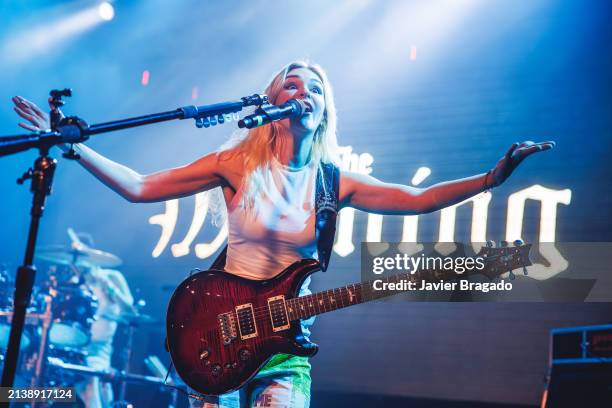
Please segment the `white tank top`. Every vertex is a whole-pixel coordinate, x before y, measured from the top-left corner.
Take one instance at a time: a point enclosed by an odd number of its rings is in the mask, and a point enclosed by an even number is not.
[[[227,259],[225,269],[229,272],[246,278],[259,280],[272,278],[295,261],[305,258],[317,258],[315,231],[315,219],[314,192],[316,166],[312,163],[298,169],[292,169],[275,161],[268,169],[260,170],[254,175],[261,184],[259,191],[254,198],[252,206],[245,206],[243,202],[244,186],[239,188],[228,207],[229,230]]]

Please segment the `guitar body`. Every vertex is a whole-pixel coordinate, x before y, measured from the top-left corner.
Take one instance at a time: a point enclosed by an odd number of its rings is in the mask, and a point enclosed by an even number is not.
[[[172,361],[178,374],[189,387],[205,395],[219,395],[239,388],[255,375],[274,354],[283,353],[309,357],[316,354],[319,346],[306,340],[302,332],[299,320],[291,321],[283,315],[284,300],[297,297],[303,281],[311,274],[321,268],[316,260],[306,259],[294,263],[273,279],[266,280],[250,280],[233,275],[224,271],[212,270],[197,273],[184,280],[173,293],[168,306],[166,326],[167,332],[167,343]],[[275,311],[274,322],[270,310]]]

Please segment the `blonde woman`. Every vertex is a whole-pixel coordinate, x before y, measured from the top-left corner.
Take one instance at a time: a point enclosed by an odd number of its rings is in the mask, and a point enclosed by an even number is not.
[[[265,92],[273,104],[279,105],[292,98],[302,99],[308,108],[301,117],[283,120],[250,130],[240,139],[218,152],[208,154],[188,165],[145,175],[112,161],[82,144],[75,147],[81,157],[79,163],[109,187],[131,202],[156,202],[189,195],[219,187],[223,193],[229,225],[228,251],[225,269],[230,273],[253,279],[269,279],[294,261],[304,258],[316,258],[314,199],[314,181],[319,163],[334,163],[337,157],[336,118],[333,94],[325,73],[319,66],[299,61],[287,65],[272,80]],[[536,152],[553,148],[554,142],[513,144],[493,169],[485,173],[424,188],[382,182],[371,176],[341,171],[339,192],[340,207],[352,207],[360,210],[382,214],[410,215],[431,212],[459,202],[502,183],[524,158]],[[199,404],[206,407],[266,406],[271,407],[308,407],[310,398],[310,366],[306,358],[280,355],[270,361],[258,375],[239,391]],[[20,97],[14,97],[15,111],[31,123],[19,123],[25,129],[36,130],[49,128],[47,115],[32,103]],[[301,290],[307,291],[308,279]]]

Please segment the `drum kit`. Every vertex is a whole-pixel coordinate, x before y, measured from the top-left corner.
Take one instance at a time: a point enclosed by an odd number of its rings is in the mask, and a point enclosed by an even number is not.
[[[92,248],[73,240],[73,246],[56,245],[37,248],[37,259],[47,265],[46,273],[34,288],[26,317],[26,326],[21,339],[19,372],[25,386],[37,387],[46,386],[63,386],[72,387],[77,383],[93,377],[119,384],[119,393],[113,406],[128,406],[125,397],[127,383],[145,383],[164,386],[164,378],[129,373],[135,328],[153,324],[163,325],[148,315],[139,313],[135,307],[132,312],[109,315],[97,315],[99,301],[83,278],[81,271],[87,268],[113,268],[122,264],[121,259],[113,254]],[[87,366],[87,347],[90,343],[92,325],[98,318],[113,321],[127,329],[123,351],[121,369],[98,369]],[[7,270],[0,270],[0,365],[2,365],[8,341],[12,316],[14,283]],[[176,403],[176,391],[170,390],[174,407]]]

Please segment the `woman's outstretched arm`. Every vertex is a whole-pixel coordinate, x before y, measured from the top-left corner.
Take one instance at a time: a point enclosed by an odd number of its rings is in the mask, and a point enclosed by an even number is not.
[[[537,152],[551,149],[556,144],[552,142],[534,143],[532,142],[514,143],[491,171],[471,177],[439,183],[426,188],[417,188],[399,184],[385,183],[371,176],[348,172],[342,172],[340,184],[340,207],[350,206],[368,212],[392,215],[409,215],[432,212],[460,202],[488,189],[499,185],[505,181],[519,164],[528,156]]]
[[[189,195],[216,187],[225,185],[225,179],[220,175],[219,157],[215,152],[184,166],[166,170],[147,175],[143,175],[128,167],[110,160],[92,149],[82,144],[77,144],[73,147],[80,157],[78,161],[82,166],[109,187],[126,199],[132,202],[157,202]],[[17,96],[12,99],[15,105],[14,109],[18,115],[30,122],[22,122],[18,125],[29,130],[36,131],[48,129],[49,125],[48,115],[32,102],[24,98]],[[67,146],[60,146],[63,150],[67,150]]]
[[[82,144],[74,146],[76,152],[81,156],[78,162],[98,179],[130,202],[156,202],[190,195],[224,185],[224,180],[218,172],[219,161],[217,153],[212,153],[184,166],[165,170],[145,175],[139,173],[126,166],[115,162],[103,156],[92,149]]]

